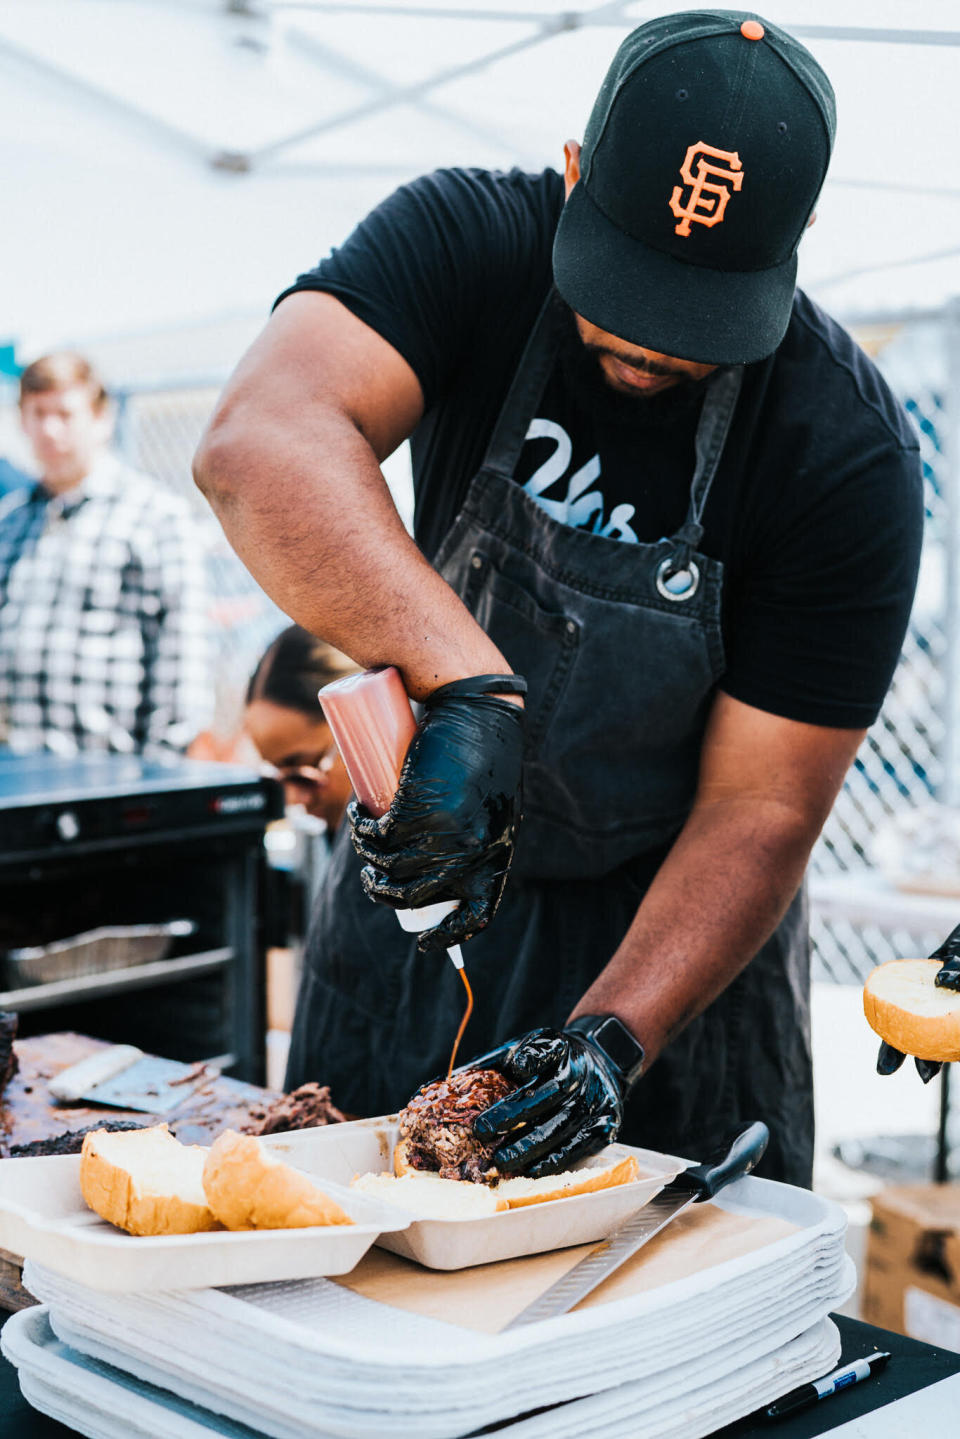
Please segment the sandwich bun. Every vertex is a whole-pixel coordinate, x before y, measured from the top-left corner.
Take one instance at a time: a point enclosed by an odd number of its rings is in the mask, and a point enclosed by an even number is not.
[[[636,1156],[628,1155],[604,1165],[589,1165],[582,1168],[533,1179],[520,1176],[502,1179],[495,1187],[495,1192],[505,1199],[510,1209],[610,1188],[635,1181],[639,1175]]]
[[[903,959],[888,962],[877,967],[867,979],[863,994],[864,1013],[871,1028],[885,1041],[899,1050],[925,1060],[946,1062],[960,1060],[960,993],[935,986],[935,978],[942,962],[935,959]]]
[[[202,1181],[207,1148],[180,1144],[165,1124],[116,1133],[100,1129],[84,1136],[80,1164],[80,1184],[84,1200],[95,1213],[130,1234],[145,1236],[183,1234],[220,1229],[220,1225],[207,1203]]]
[[[489,1214],[595,1191],[635,1181],[638,1176],[638,1162],[634,1155],[617,1156],[604,1163],[595,1163],[576,1169],[534,1179],[522,1177],[504,1178],[491,1185],[441,1177],[436,1173],[411,1168],[406,1156],[394,1154],[395,1173],[369,1174],[354,1177],[353,1186],[408,1209],[420,1218],[453,1218],[484,1217]]]
[[[411,1146],[407,1138],[399,1137],[395,1145],[393,1159],[394,1174],[398,1177],[414,1174],[425,1172],[415,1169],[410,1162],[409,1155]]]
[[[203,1190],[211,1211],[226,1228],[232,1230],[269,1229],[338,1225],[350,1225],[354,1222],[337,1203],[322,1192],[306,1175],[273,1157],[256,1138],[227,1130],[217,1138],[207,1155],[202,1174]]]
[[[403,1208],[421,1219],[483,1218],[509,1208],[506,1199],[499,1196],[494,1188],[482,1184],[444,1178],[435,1173],[412,1170],[400,1177],[386,1172],[378,1174],[369,1173],[357,1176],[351,1181],[352,1187]]]

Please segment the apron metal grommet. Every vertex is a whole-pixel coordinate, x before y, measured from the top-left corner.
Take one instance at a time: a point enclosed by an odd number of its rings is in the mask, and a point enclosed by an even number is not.
[[[686,601],[693,597],[699,587],[700,575],[699,567],[692,559],[686,567],[675,571],[672,567],[672,560],[669,558],[662,561],[656,572],[656,588],[663,597],[674,602]]]
[[[474,555],[470,561],[471,565],[474,569],[478,569],[482,568],[483,562],[482,558],[478,555]]]
[[[572,635],[576,633],[578,627],[575,621],[569,619],[566,623],[566,632]]]

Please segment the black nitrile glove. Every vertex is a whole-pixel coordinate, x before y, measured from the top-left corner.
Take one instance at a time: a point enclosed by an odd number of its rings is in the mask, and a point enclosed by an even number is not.
[[[960,993],[960,926],[958,926],[928,958],[943,961],[935,979],[936,986]],[[905,1054],[886,1042],[882,1040],[877,1061],[877,1072],[882,1075],[888,1075],[897,1071],[906,1058]],[[925,1084],[938,1074],[941,1068],[941,1062],[915,1058],[915,1066],[920,1077]]]
[[[521,1172],[535,1178],[567,1169],[574,1160],[590,1155],[615,1139],[622,1123],[624,1098],[641,1071],[644,1050],[614,1016],[579,1016],[564,1030],[538,1029],[471,1062],[468,1068],[494,1068],[518,1085],[517,1091],[486,1110],[473,1123],[474,1132],[481,1140],[502,1139],[492,1158],[498,1169],[507,1174]]]
[[[527,684],[518,676],[478,676],[442,686],[425,701],[426,711],[407,753],[396,794],[387,813],[376,820],[354,800],[348,808],[354,846],[365,863],[360,879],[368,897],[400,909],[417,908],[443,900],[459,900],[458,907],[433,928],[420,933],[417,942],[421,950],[443,949],[466,940],[489,924],[497,908],[510,866],[520,814],[524,711],[492,691],[524,694]]]

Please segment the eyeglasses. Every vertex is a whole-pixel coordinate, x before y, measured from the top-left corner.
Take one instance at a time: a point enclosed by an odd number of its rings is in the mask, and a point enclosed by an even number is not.
[[[261,764],[260,771],[263,776],[284,783],[291,783],[306,789],[315,790],[324,784],[337,757],[336,745],[331,744],[317,759],[314,765],[290,766],[275,766],[267,762]]]

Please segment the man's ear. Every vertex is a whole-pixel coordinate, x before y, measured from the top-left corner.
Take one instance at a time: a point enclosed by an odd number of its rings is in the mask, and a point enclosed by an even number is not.
[[[580,165],[581,147],[578,141],[568,140],[564,145],[565,165],[564,169],[565,189],[565,198],[568,198],[574,186],[580,180]]]

